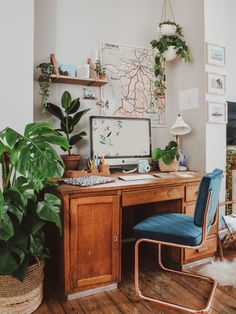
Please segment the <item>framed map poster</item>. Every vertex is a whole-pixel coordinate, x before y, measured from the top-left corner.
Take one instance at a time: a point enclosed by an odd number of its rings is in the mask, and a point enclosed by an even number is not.
[[[101,58],[103,66],[106,68],[106,79],[108,80],[108,84],[104,85],[102,89],[102,97],[104,104],[103,113],[104,115],[124,117],[141,118],[150,118],[152,127],[163,127],[167,125],[166,116],[166,97],[158,98],[155,97],[155,89],[154,80],[155,82],[154,67],[155,62],[154,60],[155,54],[152,49],[142,48],[106,42],[102,42],[101,53]]]

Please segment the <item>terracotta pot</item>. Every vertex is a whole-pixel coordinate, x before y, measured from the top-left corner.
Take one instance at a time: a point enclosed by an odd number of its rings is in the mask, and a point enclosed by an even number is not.
[[[99,74],[99,79],[101,80],[105,80],[105,74]]]
[[[179,161],[175,159],[170,163],[169,164],[165,164],[162,159],[159,159],[159,167],[162,172],[173,172],[178,171],[179,163]]]
[[[80,161],[81,159],[81,155],[61,155],[61,157],[64,163],[65,167],[65,171],[70,170],[78,170],[79,168]]]

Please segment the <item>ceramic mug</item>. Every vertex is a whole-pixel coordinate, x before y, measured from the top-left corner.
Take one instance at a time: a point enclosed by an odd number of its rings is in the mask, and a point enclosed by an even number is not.
[[[138,172],[141,173],[147,173],[149,172],[151,167],[150,166],[148,163],[148,160],[139,160],[138,163]]]

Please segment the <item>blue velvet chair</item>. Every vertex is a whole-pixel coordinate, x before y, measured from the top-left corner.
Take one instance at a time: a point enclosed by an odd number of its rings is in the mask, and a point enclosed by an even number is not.
[[[158,303],[159,305],[167,308],[180,310],[184,313],[204,313],[209,311],[217,284],[213,279],[189,273],[169,269],[163,266],[161,259],[161,249],[162,245],[171,246],[181,248],[188,248],[199,249],[205,242],[218,209],[220,191],[223,174],[223,171],[219,169],[215,169],[214,171],[204,176],[201,181],[195,208],[194,216],[176,213],[168,213],[156,214],[147,218],[135,225],[133,229],[135,236],[137,239],[135,246],[135,287],[136,291],[140,298]],[[167,302],[154,298],[149,297],[142,294],[139,288],[139,245],[144,242],[158,244],[158,263],[161,268],[172,273],[179,273],[189,277],[200,278],[213,284],[209,295],[206,307],[201,310],[194,309]]]

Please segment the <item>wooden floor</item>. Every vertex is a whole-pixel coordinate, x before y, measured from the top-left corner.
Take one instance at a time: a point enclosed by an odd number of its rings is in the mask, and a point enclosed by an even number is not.
[[[46,278],[45,291],[45,297],[42,304],[34,313],[37,314],[60,314],[83,313],[104,313],[108,314],[125,313],[129,314],[148,313],[161,313],[165,314],[182,313],[177,311],[164,310],[150,302],[140,301],[134,293],[133,274],[132,264],[128,264],[130,268],[126,268],[123,274],[123,280],[118,289],[71,301],[64,301],[59,295],[56,288],[54,288],[52,283],[48,283]],[[202,282],[199,285],[199,280],[189,279],[175,275],[159,271],[151,265],[144,265],[141,270],[140,278],[141,284],[141,290],[146,294],[152,296],[157,296],[165,300],[178,303],[182,305],[192,306],[198,309],[205,306],[206,297],[209,290],[209,285]],[[209,313],[212,314],[218,313],[222,314],[227,313],[236,313],[236,289],[229,287],[218,287],[213,302],[212,307]],[[227,253],[227,260],[236,257],[236,252],[231,251]],[[193,270],[198,272],[198,269]]]

